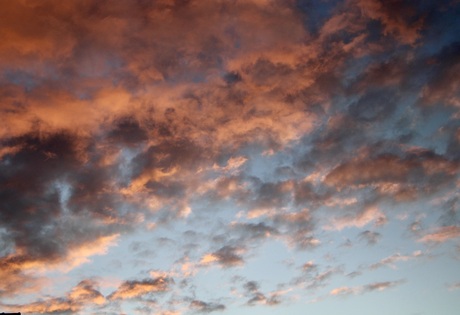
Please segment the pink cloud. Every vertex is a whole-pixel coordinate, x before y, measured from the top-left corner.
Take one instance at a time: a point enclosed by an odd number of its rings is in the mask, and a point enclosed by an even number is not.
[[[425,235],[418,240],[420,242],[426,242],[441,243],[453,239],[460,237],[460,227],[456,226],[446,226],[444,227],[440,227]]]
[[[336,218],[332,218],[329,224],[324,228],[334,230],[341,230],[345,228],[352,227],[356,227],[358,228],[363,227],[373,222],[377,225],[384,223],[386,220],[386,216],[378,207],[370,206],[362,211],[355,214],[351,214],[344,216]]]

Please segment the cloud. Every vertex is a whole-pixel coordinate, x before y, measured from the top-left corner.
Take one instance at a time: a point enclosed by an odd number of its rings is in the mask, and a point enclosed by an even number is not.
[[[98,283],[92,279],[85,279],[79,283],[69,292],[63,297],[55,297],[37,300],[37,301],[20,305],[3,305],[13,311],[20,311],[26,313],[55,314],[65,314],[69,313],[72,314],[81,312],[85,307],[100,306],[106,303],[105,297],[100,292],[98,288]]]
[[[15,307],[17,311],[18,309],[22,312],[27,313],[52,314],[61,313],[59,314],[71,313],[75,313],[79,311],[79,306],[74,305],[72,301],[65,298],[54,298],[43,301],[39,301],[17,307]]]
[[[324,1],[314,6],[312,1],[134,1],[105,2],[92,0],[69,3],[17,1],[4,4],[0,13],[0,99],[0,279],[0,297],[7,299],[30,293],[42,297],[55,273],[78,278],[93,268],[77,274],[71,271],[90,264],[94,255],[106,255],[131,232],[162,233],[160,243],[170,246],[173,267],[165,274],[151,274],[152,279],[124,281],[105,299],[94,280],[78,279],[79,284],[62,297],[49,297],[18,305],[25,312],[83,313],[86,303],[98,308],[108,304],[109,312],[121,313],[125,303],[141,303],[138,310],[147,314],[152,307],[166,314],[181,306],[203,313],[231,308],[227,303],[196,299],[204,289],[196,287],[195,276],[207,270],[204,266],[219,265],[224,273],[240,271],[264,243],[279,239],[292,250],[312,251],[348,228],[359,229],[357,238],[371,244],[385,240],[385,230],[372,231],[395,217],[387,208],[410,202],[409,218],[416,204],[428,205],[458,188],[460,141],[458,59],[459,46],[454,33],[459,26],[454,14],[459,4],[445,0],[440,4],[374,0]],[[412,227],[420,243],[442,243],[460,236],[455,211],[444,211],[436,228],[423,232],[418,219]],[[321,269],[317,258],[302,265],[301,285],[312,290],[322,287],[335,275],[343,272],[340,266]],[[263,292],[258,282],[246,290],[249,305],[275,305],[281,303],[282,291]],[[393,287],[397,282],[379,282],[359,287],[337,287],[331,295],[348,295]],[[416,253],[404,255],[397,253],[369,266],[372,270],[417,258]],[[160,306],[147,303],[145,297],[171,291],[175,293]],[[135,245],[129,249],[150,264],[153,248],[140,252]],[[194,298],[182,299],[183,289]]]
[[[364,121],[368,122],[377,121],[382,121],[392,115],[396,108],[397,102],[394,95],[391,95],[386,89],[378,90],[368,89],[366,94],[360,98],[357,102],[350,105],[348,110],[351,116],[355,119],[359,121]],[[369,106],[370,103],[373,106]]]
[[[313,261],[309,261],[305,263],[302,266],[302,270],[306,272],[309,272],[316,271],[318,267],[317,264],[316,265]]]
[[[10,255],[5,256],[0,258],[1,273],[3,281],[0,285],[0,296],[14,296],[19,293],[36,293],[46,286],[48,282],[45,277],[40,275],[45,272],[55,271],[62,272],[67,272],[84,263],[90,262],[89,256],[98,255],[102,255],[106,253],[109,246],[113,246],[119,235],[104,236],[81,245],[70,248],[66,255],[63,255],[57,258],[35,257],[31,256],[25,251],[20,251]],[[40,302],[40,307],[44,307]]]
[[[241,254],[245,251],[244,248],[235,247],[227,245],[212,253],[204,255],[201,260],[200,264],[206,265],[212,263],[219,263],[222,267],[227,268],[232,267],[239,266],[244,264],[244,260]]]
[[[209,313],[217,311],[224,311],[225,309],[225,305],[221,304],[213,303],[208,303],[198,300],[193,300],[190,304],[191,309],[193,309],[200,313]]]
[[[366,230],[358,234],[358,236],[359,238],[364,240],[370,245],[374,245],[378,242],[381,237],[381,234],[377,232],[373,232],[368,230]]]
[[[330,225],[326,226],[327,229],[337,230],[341,230],[348,227],[356,227],[360,228],[374,221],[377,226],[382,224],[386,222],[386,217],[384,213],[380,211],[381,210],[374,206],[370,206],[354,214],[348,214],[348,215],[336,218],[332,218]]]
[[[382,291],[399,285],[405,282],[404,280],[400,280],[396,281],[393,281],[377,282],[369,284],[364,286],[364,291],[368,292],[377,291]]]
[[[371,184],[376,182],[395,181],[397,182],[402,181],[407,177],[411,165],[401,160],[395,156],[383,156],[370,160],[359,161],[357,160],[341,165],[328,174],[325,180],[326,184],[342,187],[349,185]]]
[[[300,278],[301,282],[306,283],[306,288],[312,290],[316,290],[319,288],[323,287],[328,284],[331,278],[335,275],[343,273],[342,266],[336,267],[329,267],[323,271],[317,269],[319,268],[315,268],[311,271],[315,271],[315,273],[308,273]]]
[[[451,185],[459,166],[457,161],[452,161],[446,157],[437,154],[430,150],[418,149],[412,149],[402,153],[404,157],[400,157],[394,154],[380,154],[376,155],[365,152],[366,157],[360,157],[343,163],[332,170],[325,178],[325,183],[329,186],[334,187],[340,191],[347,187],[351,187],[355,189],[362,189],[368,187],[372,187],[380,197],[390,197],[397,201],[408,201],[413,200],[423,194],[433,194],[446,186]]]
[[[69,298],[74,301],[77,301],[85,304],[87,303],[91,303],[99,305],[104,304],[106,301],[105,297],[99,292],[97,288],[97,283],[93,280],[87,279],[82,281],[75,287],[72,290],[69,294]]]
[[[280,212],[274,215],[272,219],[275,227],[283,233],[285,239],[289,245],[304,250],[313,248],[319,246],[320,240],[315,237],[313,233],[314,229],[314,221],[310,211],[306,207],[296,212]]]
[[[459,42],[454,42],[442,49],[438,54],[434,55],[432,60],[434,64],[433,69],[436,73],[422,89],[420,100],[420,104],[424,106],[433,106],[440,103],[457,108],[460,106],[460,99],[458,93],[457,93],[460,82],[455,74],[459,67],[458,53],[460,49],[460,45]]]
[[[259,288],[260,286],[258,282],[254,281],[247,281],[243,286],[246,292],[246,295],[250,295],[250,299],[247,302],[247,304],[252,306],[257,304],[261,304],[271,306],[273,306],[281,303],[280,296],[287,292],[271,292],[268,297],[264,294],[260,292]]]
[[[402,280],[398,280],[395,281],[376,282],[361,286],[353,287],[349,287],[345,286],[332,289],[329,294],[333,296],[347,296],[351,295],[362,294],[375,291],[383,291],[402,284],[406,281]]]
[[[10,236],[8,240],[10,250],[0,259],[17,270],[27,270],[32,271],[56,269],[67,271],[89,261],[89,256],[106,254],[108,247],[115,245],[120,233],[127,229],[121,222],[125,220],[129,221],[131,214],[124,216],[116,210],[120,206],[107,171],[88,161],[88,155],[97,160],[98,154],[91,153],[91,144],[75,135],[65,132],[53,134],[42,134],[34,133],[11,139],[5,144],[14,146],[19,145],[21,149],[5,156],[0,166],[2,173],[0,177],[0,193],[2,197],[0,226],[7,231]]]
[[[32,275],[23,271],[20,265],[12,261],[3,258],[0,262],[0,275],[3,280],[0,284],[0,297],[5,298],[9,297],[13,297],[20,293],[24,294],[39,291],[42,286],[46,283],[45,279],[36,275]]]
[[[421,242],[426,242],[441,243],[453,239],[460,237],[460,227],[456,226],[443,226],[445,227],[440,227],[435,229],[430,233],[428,233],[422,237],[417,241]]]
[[[460,288],[460,282],[456,282],[456,283],[449,284],[448,287],[450,291],[459,290]]]
[[[330,295],[338,295],[342,296],[345,295],[356,294],[356,289],[348,287],[338,287],[340,288],[336,288],[330,291]]]
[[[415,8],[411,6],[404,1],[396,1],[388,2],[377,0],[364,1],[364,0],[355,1],[363,14],[374,20],[379,20],[383,25],[383,35],[392,35],[398,40],[405,44],[415,44],[419,37],[423,26],[423,20],[421,17],[417,17]]]
[[[371,269],[376,269],[380,268],[384,266],[387,266],[391,268],[396,268],[395,263],[397,262],[404,261],[408,261],[414,259],[423,257],[423,252],[419,251],[414,251],[412,254],[408,255],[402,255],[398,253],[392,255],[383,259],[376,263],[369,265],[370,270]]]
[[[118,289],[109,295],[107,299],[114,300],[120,300],[138,298],[148,294],[155,293],[160,293],[169,291],[172,284],[174,284],[174,280],[171,278],[158,277],[153,279],[147,279],[140,281],[135,280],[123,282],[118,288]]]

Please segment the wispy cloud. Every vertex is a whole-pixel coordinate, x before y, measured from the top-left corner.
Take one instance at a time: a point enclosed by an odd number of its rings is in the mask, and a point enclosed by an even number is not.
[[[376,291],[383,291],[402,284],[406,281],[402,280],[398,280],[396,281],[391,281],[379,282],[371,283],[366,285],[354,287],[339,287],[334,289],[330,291],[330,295],[337,296],[345,296],[357,294],[361,294]]]
[[[209,313],[217,311],[223,311],[225,310],[225,306],[223,304],[209,303],[204,302],[199,300],[193,300],[190,305],[190,307],[200,313]]]
[[[395,263],[399,262],[403,262],[423,257],[424,255],[422,251],[416,251],[409,255],[402,255],[399,253],[394,254],[383,259],[376,263],[369,265],[370,270],[371,269],[377,269],[386,266],[392,268],[396,268],[396,267]]]
[[[170,278],[159,277],[152,279],[147,279],[139,281],[135,280],[123,282],[118,289],[109,295],[108,298],[112,300],[123,299],[128,299],[137,298],[147,294],[154,293],[158,293],[165,292],[169,290],[171,285],[174,284],[174,280]]]
[[[436,229],[430,233],[428,233],[419,239],[420,242],[433,242],[438,243],[443,242],[460,237],[460,227],[454,226],[446,226],[444,227],[440,227]]]

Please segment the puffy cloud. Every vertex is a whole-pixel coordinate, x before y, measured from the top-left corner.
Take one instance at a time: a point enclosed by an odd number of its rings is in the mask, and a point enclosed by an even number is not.
[[[212,253],[204,255],[201,260],[201,264],[207,265],[211,263],[217,263],[221,265],[221,266],[225,268],[239,266],[244,264],[244,260],[241,254],[246,250],[243,248],[235,247],[227,245]]]

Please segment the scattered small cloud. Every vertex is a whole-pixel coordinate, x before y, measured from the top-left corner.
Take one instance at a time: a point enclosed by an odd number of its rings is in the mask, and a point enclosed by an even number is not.
[[[147,294],[165,292],[170,290],[173,283],[174,285],[174,280],[171,278],[157,277],[159,278],[141,280],[141,281],[136,280],[126,281],[121,284],[116,291],[115,291],[108,296],[108,299],[113,300],[120,300],[137,298]]]
[[[224,311],[225,309],[225,305],[216,303],[208,303],[198,300],[193,300],[190,304],[191,309],[192,309],[199,313],[209,313],[217,311]]]
[[[376,282],[361,286],[353,287],[339,287],[331,290],[329,294],[335,296],[346,296],[353,295],[362,294],[375,291],[381,291],[389,289],[396,286],[400,285],[406,281],[403,280],[399,280],[395,281]]]

